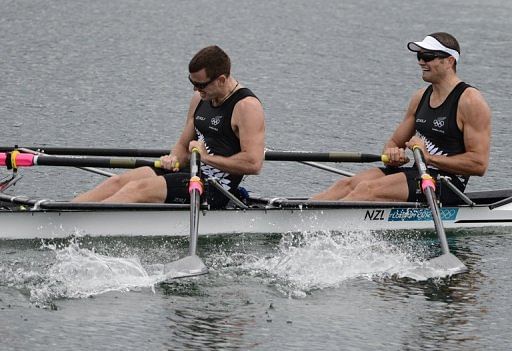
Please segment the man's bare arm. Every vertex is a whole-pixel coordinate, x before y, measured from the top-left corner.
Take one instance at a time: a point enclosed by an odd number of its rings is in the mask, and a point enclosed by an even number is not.
[[[232,120],[232,126],[240,141],[241,151],[238,153],[229,157],[225,157],[218,155],[210,155],[201,151],[201,158],[203,162],[221,170],[234,174],[242,174],[246,175],[253,174],[258,174],[261,170],[264,158],[265,130],[264,112],[260,102],[256,98],[248,97],[238,102],[234,108]]]
[[[420,101],[425,89],[420,89],[413,95],[411,99],[403,120],[397,127],[391,137],[385,145],[382,153],[388,156],[389,160],[388,165],[395,166],[401,166],[409,161],[405,154],[406,143],[415,133],[415,114]]]
[[[183,130],[178,140],[172,149],[169,155],[161,158],[163,168],[174,170],[183,169],[188,164],[189,156],[188,146],[191,140],[193,140],[195,136],[194,123],[194,113],[200,101],[200,95],[196,92],[191,99],[187,116]],[[178,161],[179,167],[175,167],[176,162]]]
[[[491,136],[491,112],[489,107],[482,95],[477,89],[472,88],[468,88],[461,97],[458,109],[458,116],[462,124],[462,128],[464,136],[464,141],[466,152],[450,157],[425,154],[427,163],[447,172],[463,175],[475,175],[480,176],[484,175],[488,167]]]

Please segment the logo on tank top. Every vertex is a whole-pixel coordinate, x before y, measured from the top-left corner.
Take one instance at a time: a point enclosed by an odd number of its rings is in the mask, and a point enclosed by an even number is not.
[[[211,117],[209,129],[216,130],[214,131],[218,131],[218,125],[221,123],[223,116],[216,116],[212,118]]]
[[[433,122],[433,126],[435,126],[431,129],[434,131],[436,131],[444,134],[445,132],[444,130],[440,130],[439,128],[443,128],[445,125],[445,119],[446,121],[447,117],[437,117]]]
[[[434,126],[438,128],[442,128],[444,126],[446,118],[448,117],[439,117],[433,121]]]

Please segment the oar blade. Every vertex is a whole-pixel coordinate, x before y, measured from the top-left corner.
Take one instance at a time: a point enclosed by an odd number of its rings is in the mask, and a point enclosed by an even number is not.
[[[201,259],[196,255],[190,255],[176,261],[171,262],[164,265],[164,274],[167,280],[197,276],[201,275],[208,274],[208,269]]]
[[[416,265],[401,272],[400,276],[410,278],[419,281],[424,281],[429,279],[447,277],[467,272],[468,269],[457,257],[450,253],[448,253]]]
[[[453,275],[467,272],[468,269],[461,260],[460,260],[454,255],[450,253],[447,253],[432,259],[428,261],[428,265],[433,269],[445,271],[447,272],[447,275]]]

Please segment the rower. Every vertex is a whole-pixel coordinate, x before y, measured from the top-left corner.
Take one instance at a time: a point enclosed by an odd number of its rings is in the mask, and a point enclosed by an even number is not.
[[[463,193],[470,176],[483,176],[488,168],[489,160],[491,125],[491,110],[479,90],[463,82],[457,75],[456,70],[461,51],[458,41],[449,33],[439,32],[428,35],[423,41],[407,43],[408,50],[415,52],[422,74],[422,79],[431,84],[420,89],[413,94],[404,118],[385,145],[382,153],[390,158],[386,167],[374,168],[359,173],[352,177],[341,179],[322,192],[313,196],[313,200],[357,200],[426,202],[425,196],[418,186],[418,170],[414,167],[403,167],[409,160],[405,153],[407,148],[420,147],[429,171],[435,180],[439,176],[450,177],[453,185]],[[437,186],[440,203],[449,204],[461,202],[459,196],[448,187]]]
[[[264,143],[265,125],[263,109],[259,100],[252,91],[242,86],[231,74],[231,62],[227,54],[217,46],[210,46],[200,50],[189,63],[189,80],[194,90],[184,128],[178,141],[169,154],[160,158],[162,170],[146,167],[138,168],[108,179],[95,188],[74,198],[73,202],[91,202],[130,203],[139,202],[164,203],[185,203],[189,201],[187,186],[189,175],[187,168],[191,150],[197,147],[202,163],[201,170],[204,178],[215,178],[224,190],[233,193],[245,175],[258,174],[262,167],[264,156]],[[224,208],[230,199],[216,187],[211,186],[206,188],[206,200],[211,208]]]

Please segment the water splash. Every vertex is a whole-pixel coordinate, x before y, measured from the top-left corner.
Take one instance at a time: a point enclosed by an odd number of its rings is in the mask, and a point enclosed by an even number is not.
[[[36,304],[44,306],[53,300],[60,298],[83,298],[114,291],[126,291],[147,288],[154,290],[154,285],[162,280],[161,274],[149,275],[142,265],[137,257],[126,258],[120,257],[112,257],[99,254],[92,250],[81,248],[78,239],[72,239],[67,246],[43,243],[42,248],[52,250],[55,254],[55,261],[47,270],[42,281],[35,285],[30,292],[30,300]]]
[[[241,265],[242,269],[254,276],[261,276],[271,284],[275,285],[278,290],[291,297],[303,297],[313,290],[337,287],[347,280],[356,278],[375,279],[387,278],[391,276],[404,277],[420,280],[430,278],[417,275],[412,276],[411,272],[416,272],[415,268],[424,266],[425,258],[425,250],[412,240],[402,242],[398,245],[371,232],[346,232],[342,233],[320,232],[313,233],[298,233],[284,235],[280,243],[276,254],[251,260]]]

